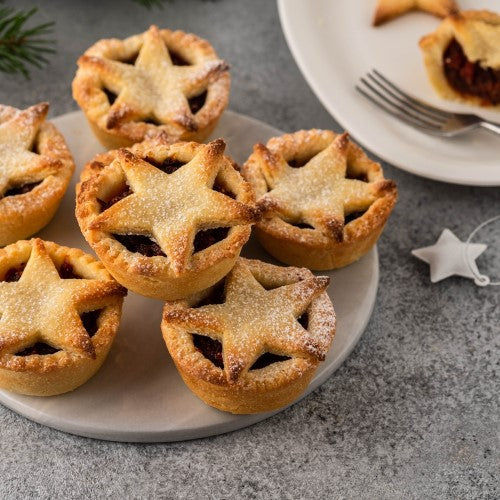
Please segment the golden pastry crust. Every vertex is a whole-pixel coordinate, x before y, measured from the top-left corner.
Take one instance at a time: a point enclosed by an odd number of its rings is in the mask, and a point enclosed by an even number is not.
[[[233,166],[230,159],[223,155],[225,144],[221,139],[205,145],[192,142],[169,144],[167,138],[161,136],[135,145],[129,150],[120,150],[100,155],[83,170],[81,183],[77,187],[77,202],[76,215],[84,236],[113,276],[126,287],[145,296],[167,300],[179,299],[211,286],[229,272],[250,235],[251,224],[259,219],[260,213],[255,206],[253,192]],[[129,237],[124,242],[121,236],[142,235],[152,239],[157,247],[135,248]],[[125,189],[131,189],[131,194],[109,207],[106,203]],[[173,171],[167,169],[173,165]]]
[[[122,40],[116,39],[101,40],[88,49],[78,61],[79,68],[73,81],[73,96],[86,115],[91,126],[101,143],[109,149],[129,146],[161,130],[168,134],[171,143],[180,140],[202,141],[211,133],[227,105],[229,97],[230,81],[227,64],[218,58],[216,53],[209,43],[193,34],[165,29],[160,30],[152,25],[148,31]],[[111,104],[109,97],[112,93],[115,99]]]
[[[376,9],[373,20],[373,25],[378,26],[399,16],[407,12],[414,10],[420,10],[443,18],[454,13],[458,12],[458,8],[454,0],[378,0]]]
[[[185,300],[165,303],[162,325],[162,333],[168,349],[186,385],[206,403],[224,411],[241,414],[270,411],[292,403],[307,387],[319,363],[325,358],[335,333],[335,312],[326,291],[329,281],[328,277],[316,277],[307,269],[279,267],[259,261],[240,258],[232,270],[218,286]],[[221,298],[212,294],[220,289]]]
[[[70,391],[81,385],[94,375],[105,360],[118,328],[125,289],[116,282],[100,263],[80,250],[61,246],[51,242],[34,239],[28,241],[19,241],[0,250],[0,388],[27,395],[48,396]]]
[[[54,215],[65,193],[74,169],[74,163],[63,137],[53,124],[44,121],[49,107],[48,103],[40,103],[24,110],[18,110],[10,106],[0,105],[0,247],[32,235],[48,224]]]
[[[496,110],[500,110],[500,104],[493,105],[482,97],[458,91],[450,83],[445,73],[443,60],[445,52],[452,41],[456,40],[470,63],[476,63],[483,68],[488,68],[498,73],[500,69],[500,15],[487,11],[464,11],[446,18],[433,33],[425,36],[421,39],[419,44],[422,51],[425,66],[431,83],[439,95],[446,99],[459,101],[474,105],[490,105]],[[500,74],[496,80],[500,81]]]
[[[348,265],[363,256],[376,242],[392,210],[397,198],[397,190],[394,182],[384,178],[380,165],[369,159],[361,149],[349,140],[346,134],[338,135],[330,131],[313,129],[308,131],[300,131],[270,139],[266,146],[258,143],[242,170],[244,176],[254,188],[258,205],[263,211],[263,218],[255,227],[256,236],[267,251],[277,259],[288,264],[318,270],[338,268]],[[352,221],[344,222],[352,214],[360,215]],[[297,169],[289,165],[295,162],[303,165]]]

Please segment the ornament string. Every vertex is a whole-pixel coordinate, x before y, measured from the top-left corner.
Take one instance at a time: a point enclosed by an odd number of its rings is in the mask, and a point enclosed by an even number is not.
[[[464,250],[464,257],[465,261],[474,277],[474,281],[476,285],[484,287],[487,286],[500,286],[500,281],[491,281],[491,278],[485,274],[480,273],[475,263],[474,259],[472,259],[469,252],[470,248],[471,242],[474,237],[481,229],[490,224],[500,219],[500,214],[483,222],[474,229],[467,238],[466,243]]]

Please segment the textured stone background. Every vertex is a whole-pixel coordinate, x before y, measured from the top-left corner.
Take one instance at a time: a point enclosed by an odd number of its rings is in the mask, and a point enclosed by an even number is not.
[[[401,199],[379,244],[381,279],[376,307],[364,336],[343,366],[316,392],[289,409],[264,422],[235,433],[197,441],[170,444],[144,445],[103,442],[72,436],[35,424],[0,406],[0,498],[50,497],[85,498],[96,497],[129,498],[163,497],[200,498],[498,498],[499,453],[498,448],[499,293],[494,288],[479,289],[466,279],[452,278],[431,286],[426,265],[410,256],[411,248],[432,244],[445,226],[464,240],[475,225],[500,211],[500,190],[447,185],[412,176],[385,164],[385,174],[398,182]],[[284,130],[318,127],[340,130],[309,89],[294,62],[282,35],[275,3],[270,0],[170,1],[160,10],[149,11],[127,0],[73,1],[39,1],[39,19],[56,21],[57,53],[49,67],[33,72],[31,81],[0,75],[0,102],[22,107],[43,100],[50,100],[52,116],[77,109],[69,91],[77,57],[97,39],[112,36],[122,37],[143,31],[151,23],[194,32],[210,40],[223,58],[231,62],[233,80],[231,108],[265,121]],[[32,7],[34,0],[7,0],[5,4]]]

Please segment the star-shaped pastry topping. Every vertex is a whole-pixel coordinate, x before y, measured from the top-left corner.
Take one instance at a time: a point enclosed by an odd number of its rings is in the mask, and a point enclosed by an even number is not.
[[[49,107],[47,103],[41,103],[21,111],[5,106],[0,106],[0,199],[9,188],[39,181],[57,172],[62,166],[61,162],[36,153],[31,151],[41,124],[45,119]]]
[[[30,257],[19,280],[14,282],[0,282],[0,354],[14,354],[38,342],[43,342],[72,354],[95,358],[94,346],[78,314],[102,308],[118,294],[123,296],[123,288],[115,281],[80,279],[61,279],[58,272],[41,239],[34,239]]]
[[[376,199],[389,181],[366,182],[359,180],[346,178],[347,164],[347,153],[349,142],[347,133],[336,137],[329,145],[300,168],[292,168],[282,156],[272,154],[265,146],[258,144],[253,153],[262,157],[261,166],[267,182],[272,189],[257,202],[267,214],[276,212],[287,222],[305,222],[338,241],[343,240],[344,215],[367,210]]]
[[[187,99],[200,95],[215,77],[229,68],[223,60],[211,60],[191,65],[178,66],[173,63],[167,47],[159,29],[154,25],[144,35],[143,44],[134,63],[128,64],[117,60],[91,55],[83,55],[79,61],[80,65],[91,68],[98,73],[105,87],[118,96],[109,109],[106,128],[111,129],[125,122],[151,119],[163,124],[173,125],[181,131],[196,131],[197,127]]]
[[[167,174],[126,150],[120,150],[117,160],[124,172],[127,182],[133,193],[115,204],[97,216],[89,227],[111,233],[122,234],[139,234],[153,237],[169,259],[173,272],[179,275],[190,265],[195,235],[198,230],[221,227],[228,227],[255,222],[258,218],[260,212],[252,206],[244,204],[212,189],[217,175],[222,165],[225,142],[219,139],[201,147],[191,160],[173,173]]]
[[[253,365],[260,355],[267,351],[281,354],[279,355],[324,359],[326,348],[319,343],[297,320],[306,310],[313,300],[326,290],[329,283],[329,277],[313,277],[267,291],[257,280],[241,258],[226,279],[225,288],[225,302],[221,304],[209,305],[194,309],[173,309],[165,313],[165,319],[171,323],[184,327],[193,333],[206,334],[222,342],[224,369],[229,382],[234,382]]]
[[[445,17],[459,11],[454,0],[378,0],[378,1],[372,25],[377,26],[392,19],[412,10],[419,10],[427,12],[439,17]]]
[[[431,282],[435,283],[451,276],[456,275],[468,278],[475,279],[480,276],[475,260],[486,250],[487,245],[483,244],[470,244],[468,249],[467,244],[461,241],[448,229],[444,229],[435,245],[412,250],[412,254],[430,265]]]

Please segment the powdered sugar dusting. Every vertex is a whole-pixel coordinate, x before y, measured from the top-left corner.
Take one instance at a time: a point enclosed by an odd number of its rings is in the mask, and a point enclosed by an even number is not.
[[[93,358],[95,354],[93,345],[79,317],[79,312],[83,312],[92,297],[92,303],[106,303],[106,297],[116,295],[119,291],[116,282],[110,281],[79,279],[61,279],[57,270],[43,242],[39,238],[31,241],[32,251],[25,268],[19,280],[14,282],[0,282],[0,364],[9,363],[9,356],[37,342],[45,342],[71,354]]]
[[[31,150],[40,126],[44,119],[49,105],[42,103],[23,110],[19,110],[6,106],[0,106],[0,198],[10,186],[16,186],[41,180],[51,174],[56,172],[56,166],[51,164],[46,158]]]
[[[231,272],[226,278],[226,295],[224,304],[208,305],[196,309],[196,315],[189,314],[182,325],[190,331],[198,332],[203,331],[204,318],[218,318],[221,330],[220,334],[223,347],[224,366],[229,382],[239,380],[249,369],[255,360],[263,353],[270,352],[295,359],[320,360],[324,358],[335,332],[335,316],[331,302],[325,292],[329,279],[322,277],[314,277],[310,272],[304,280],[295,276],[295,281],[290,283],[290,274],[294,272],[294,268],[283,268],[240,258]],[[266,290],[251,271],[262,266],[273,278],[274,288]],[[306,311],[309,313],[309,323],[306,330],[296,319]],[[286,370],[300,370],[304,368],[300,363],[286,362]],[[263,372],[263,376],[267,376],[269,371]],[[256,274],[263,273],[260,269]]]
[[[101,84],[118,94],[115,102],[108,106],[108,111],[102,119],[105,127],[110,128],[129,127],[152,119],[161,128],[174,136],[186,131],[196,131],[199,127],[198,115],[191,112],[188,99],[209,90],[208,99],[215,101],[222,97],[214,94],[213,90],[223,90],[220,86],[214,85],[227,70],[229,66],[223,61],[215,58],[214,54],[207,54],[197,60],[195,64],[180,66],[173,64],[167,46],[160,30],[153,26],[141,36],[142,41],[134,64],[125,64],[112,58],[105,46],[100,47],[97,43],[80,61],[80,67],[83,72],[98,73]],[[114,42],[126,45],[128,40]],[[115,48],[117,54],[123,52]]]
[[[259,166],[267,176],[273,176],[274,187],[259,200],[259,204],[269,213],[278,214],[285,220],[292,223],[306,222],[327,234],[331,233],[333,226],[341,226],[345,215],[355,212],[365,210],[377,199],[371,184],[359,180],[346,178],[348,140],[345,134],[338,136],[300,168],[293,168],[288,165],[277,170],[265,161],[264,155]],[[293,156],[291,150],[296,149],[296,155],[300,155],[305,150],[315,149],[318,144],[307,144],[315,138],[315,131],[298,133],[300,137],[295,138],[293,147],[288,146],[287,150],[278,154],[280,159]],[[278,146],[273,143],[274,149]]]

